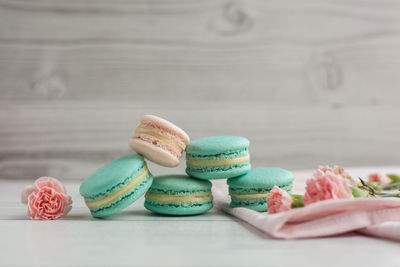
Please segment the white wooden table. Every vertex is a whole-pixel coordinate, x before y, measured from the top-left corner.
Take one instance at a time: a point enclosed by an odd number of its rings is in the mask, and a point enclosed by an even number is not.
[[[143,197],[120,214],[104,219],[95,219],[91,217],[78,191],[80,181],[64,183],[73,199],[73,209],[66,219],[51,221],[31,221],[25,217],[26,207],[19,202],[20,192],[25,185],[33,181],[0,181],[0,266],[69,266],[73,265],[84,266],[129,266],[133,265],[150,266],[202,266],[207,265],[220,266],[344,266],[357,264],[357,266],[398,266],[398,254],[400,243],[368,237],[353,233],[337,237],[288,241],[272,239],[246,224],[215,209],[201,216],[176,217],[155,215],[143,208]],[[361,169],[351,168],[350,173],[354,176],[363,176],[373,170],[386,170],[392,172],[400,172],[400,168]],[[304,179],[309,175],[310,171],[295,172],[296,180],[294,191],[300,192],[304,186]]]

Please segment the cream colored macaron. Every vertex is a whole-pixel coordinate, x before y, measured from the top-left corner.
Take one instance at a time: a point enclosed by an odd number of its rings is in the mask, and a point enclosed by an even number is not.
[[[129,144],[133,150],[142,155],[147,159],[163,166],[170,167],[174,167],[179,165],[179,160],[182,154],[190,140],[189,137],[182,129],[168,121],[159,117],[152,115],[146,115],[141,118],[140,123],[134,134],[129,140]]]

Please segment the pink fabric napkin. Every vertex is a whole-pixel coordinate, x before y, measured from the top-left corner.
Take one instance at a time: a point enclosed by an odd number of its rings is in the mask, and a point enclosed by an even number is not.
[[[290,211],[276,214],[261,213],[245,208],[229,208],[230,199],[227,189],[227,185],[221,181],[213,182],[213,193],[215,206],[255,227],[261,231],[275,238],[286,239],[311,238],[329,236],[341,234],[353,231],[357,231],[369,235],[396,240],[400,240],[400,198],[364,198],[348,200],[330,200],[318,202],[310,205],[306,207],[294,209]]]

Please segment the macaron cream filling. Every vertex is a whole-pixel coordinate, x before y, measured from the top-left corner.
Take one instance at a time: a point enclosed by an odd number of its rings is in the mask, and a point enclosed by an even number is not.
[[[240,165],[248,163],[250,160],[250,156],[251,155],[247,154],[242,156],[234,158],[210,159],[197,159],[188,157],[187,159],[187,163],[188,165],[204,167],[223,166]]]
[[[178,203],[204,203],[211,202],[212,200],[212,196],[210,192],[204,193],[195,194],[187,195],[170,195],[161,193],[151,192],[147,192],[145,196],[146,197],[146,201],[163,202],[167,203],[171,202]]]
[[[223,158],[235,158],[243,156],[249,154],[248,149],[246,148],[243,149],[230,151],[228,151],[221,153],[213,154],[207,153],[207,154],[191,151],[186,150],[187,158],[200,159],[198,160],[203,159],[207,160]]]
[[[180,137],[169,132],[165,130],[153,127],[146,124],[141,124],[136,130],[132,138],[132,139],[136,139],[153,145],[167,151],[175,157],[179,159],[182,153],[186,146],[185,140]]]
[[[243,199],[253,199],[262,198],[266,198],[266,197],[268,193],[262,194],[240,194],[230,193],[230,195],[232,198]]]
[[[145,164],[144,167],[141,173],[134,178],[123,186],[114,192],[104,197],[94,200],[90,200],[86,198],[85,197],[85,202],[89,209],[93,209],[92,210],[100,208],[108,204],[118,200],[122,198],[140,184],[146,179],[149,173],[147,168]]]
[[[136,130],[134,136],[138,136],[143,134],[151,136],[161,141],[165,144],[170,146],[181,152],[185,149],[185,143],[181,140],[175,136],[161,134],[158,130],[155,130],[150,128],[139,126]]]
[[[177,140],[182,143],[183,147],[183,149],[185,148],[187,143],[189,143],[190,139],[184,131],[178,127],[168,122],[169,126],[164,125],[161,123],[155,123],[154,121],[142,120],[140,125],[139,126],[140,128],[144,128],[151,129],[157,132],[160,132],[165,135],[169,137]]]
[[[187,169],[194,171],[200,171],[202,172],[211,170],[215,171],[219,171],[219,170],[223,171],[228,170],[234,168],[240,168],[246,166],[250,163],[250,156],[247,149],[241,149],[241,150],[222,153],[214,155],[202,155],[190,153],[187,152],[186,160],[187,162]]]

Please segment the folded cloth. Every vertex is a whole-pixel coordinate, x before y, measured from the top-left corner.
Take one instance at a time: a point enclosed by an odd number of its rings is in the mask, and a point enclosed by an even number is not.
[[[289,211],[276,214],[261,213],[247,208],[229,208],[230,198],[227,191],[227,185],[219,181],[214,181],[213,192],[215,206],[255,227],[261,231],[275,238],[287,239],[311,238],[337,235],[349,232],[356,231],[369,235],[396,240],[400,240],[400,198],[363,198],[344,200],[330,200],[322,201],[300,208],[293,209]]]

